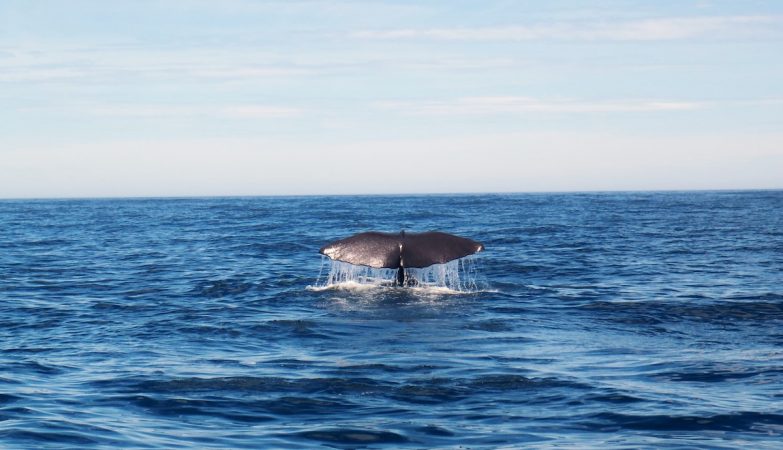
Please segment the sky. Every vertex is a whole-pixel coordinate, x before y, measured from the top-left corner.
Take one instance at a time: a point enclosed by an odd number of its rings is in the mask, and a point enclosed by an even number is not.
[[[132,0],[1,0],[0,5],[0,198],[197,196],[719,189],[781,189],[783,182],[783,1],[694,1],[356,0]]]

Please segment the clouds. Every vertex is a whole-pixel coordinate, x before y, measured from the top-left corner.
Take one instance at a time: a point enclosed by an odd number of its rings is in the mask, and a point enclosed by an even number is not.
[[[143,105],[96,105],[78,108],[81,113],[104,117],[149,118],[159,118],[168,117],[185,118],[193,116],[236,119],[271,119],[292,118],[302,116],[306,112],[298,108],[269,105],[240,104],[232,105],[191,105],[187,106],[175,105],[161,105],[157,104]]]
[[[621,0],[575,10],[573,2],[461,1],[211,1],[148,0],[114,3],[89,0],[35,3],[10,0],[0,6],[0,192],[65,193],[72,195],[133,195],[345,193],[408,191],[545,190],[631,188],[644,178],[646,187],[696,187],[671,178],[695,176],[719,143],[723,167],[741,167],[768,175],[780,160],[776,155],[745,161],[741,141],[749,136],[770,136],[781,129],[783,7],[771,2],[695,4],[675,1],[638,2]],[[377,180],[377,161],[394,156],[420,161],[406,176],[405,182]],[[651,168],[654,145],[667,146],[666,160]],[[728,169],[716,170],[716,187],[727,186]],[[340,170],[351,170],[354,181],[328,175]],[[752,176],[741,176],[731,187],[751,186]],[[625,145],[650,151],[622,153]],[[768,145],[756,138],[753,145]]]
[[[127,78],[140,82],[173,81],[186,82],[195,80],[218,81],[273,79],[322,75],[324,70],[315,63],[301,63],[292,58],[272,52],[253,48],[223,49],[219,47],[155,48],[137,45],[131,46],[109,45],[91,46],[87,43],[73,43],[69,45],[47,43],[27,44],[7,48],[5,57],[0,57],[0,82],[18,83],[23,82],[35,83],[68,81],[77,82],[117,82]]]
[[[384,40],[428,39],[450,41],[532,41],[536,40],[605,41],[662,41],[707,38],[723,40],[763,38],[778,39],[783,38],[783,16],[769,16],[675,17],[625,21],[606,21],[598,19],[587,21],[558,22],[479,27],[471,27],[369,30],[356,32],[351,35],[357,39]]]
[[[390,102],[378,103],[378,107],[400,112],[417,115],[486,115],[540,113],[561,113],[568,114],[591,113],[625,113],[648,112],[685,111],[700,109],[704,107],[704,103],[687,101],[645,100],[600,100],[594,101],[571,99],[541,99],[528,97],[508,96],[493,96],[491,97],[467,97],[444,101]]]

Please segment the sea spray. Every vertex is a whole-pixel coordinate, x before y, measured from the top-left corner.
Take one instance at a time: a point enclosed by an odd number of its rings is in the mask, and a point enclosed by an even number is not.
[[[473,258],[464,258],[441,264],[437,264],[424,268],[405,268],[406,287],[446,290],[457,292],[474,292],[478,290],[476,270]],[[356,265],[324,258],[322,262],[322,267],[315,288],[350,287],[354,288],[388,286],[394,286],[397,278],[397,269],[374,268]],[[324,266],[328,261],[329,271],[324,276]]]

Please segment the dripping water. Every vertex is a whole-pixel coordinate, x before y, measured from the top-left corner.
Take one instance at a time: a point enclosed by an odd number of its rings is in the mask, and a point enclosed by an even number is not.
[[[475,292],[479,290],[479,285],[474,258],[468,257],[441,264],[437,264],[424,268],[405,268],[406,287],[444,289],[457,292]],[[313,288],[318,289],[348,287],[396,286],[397,269],[375,268],[331,260],[325,257],[322,261],[322,266],[316,284]],[[329,266],[328,274],[323,272],[327,262]]]

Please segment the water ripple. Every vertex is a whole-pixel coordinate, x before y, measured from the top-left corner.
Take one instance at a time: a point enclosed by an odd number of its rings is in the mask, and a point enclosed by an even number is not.
[[[783,192],[588,193],[576,194],[25,201],[0,201],[0,446],[11,448],[568,448],[779,448],[783,433],[783,232]],[[315,289],[323,263],[316,249],[332,239],[368,229],[388,231],[440,229],[476,238],[488,248],[473,261],[486,286],[471,292],[436,293],[413,289]]]

